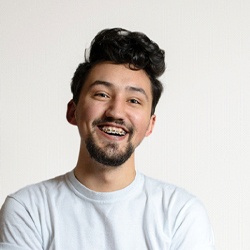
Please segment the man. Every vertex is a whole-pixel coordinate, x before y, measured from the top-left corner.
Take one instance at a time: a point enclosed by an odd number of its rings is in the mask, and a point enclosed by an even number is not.
[[[205,211],[198,199],[185,191],[172,185],[149,178],[135,170],[135,148],[140,144],[144,137],[151,134],[156,120],[155,109],[162,92],[162,85],[158,78],[165,71],[164,52],[144,34],[117,28],[100,31],[92,42],[90,50],[85,62],[79,65],[72,80],[71,88],[74,98],[69,102],[67,112],[67,120],[78,128],[81,139],[79,157],[75,169],[66,174],[44,182],[27,187],[7,197],[0,214],[0,249],[22,250],[58,249],[69,250],[83,249],[106,250],[142,250],[146,249],[157,250],[209,250],[214,249],[213,233]]]

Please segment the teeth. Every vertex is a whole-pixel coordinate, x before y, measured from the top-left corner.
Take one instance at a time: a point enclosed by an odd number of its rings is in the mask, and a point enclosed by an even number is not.
[[[113,134],[121,135],[121,136],[126,134],[126,133],[123,129],[119,128],[111,127],[103,127],[102,130],[103,131],[106,133]]]

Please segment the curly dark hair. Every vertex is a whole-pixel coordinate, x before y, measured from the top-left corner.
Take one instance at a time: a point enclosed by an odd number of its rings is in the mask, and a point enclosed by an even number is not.
[[[129,64],[130,69],[135,70],[143,69],[149,77],[151,82],[152,95],[153,97],[151,114],[154,114],[156,106],[163,90],[162,83],[157,78],[163,74],[165,70],[164,52],[156,43],[151,40],[144,34],[140,32],[133,32],[120,28],[114,28],[110,29],[105,29],[99,32],[92,41],[91,44],[90,49],[85,51],[85,62],[81,63],[76,70],[72,79],[71,88],[73,95],[73,101],[77,104],[79,99],[80,93],[83,85],[91,69],[98,63],[106,61],[110,61],[116,64]]]

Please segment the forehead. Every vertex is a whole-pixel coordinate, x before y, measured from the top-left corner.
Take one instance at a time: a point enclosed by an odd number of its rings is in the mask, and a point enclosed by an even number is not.
[[[96,65],[92,68],[88,76],[84,85],[85,90],[89,88],[94,82],[100,81],[110,83],[112,84],[112,87],[118,90],[128,89],[128,87],[135,88],[139,88],[143,89],[148,96],[152,99],[151,86],[151,82],[148,76],[144,70],[136,70],[130,69],[127,64],[116,64],[109,62],[104,62]]]

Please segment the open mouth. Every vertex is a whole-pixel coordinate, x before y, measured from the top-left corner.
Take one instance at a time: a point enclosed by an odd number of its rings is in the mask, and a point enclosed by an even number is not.
[[[127,133],[124,129],[116,127],[108,126],[100,126],[99,129],[107,134],[115,136],[125,136]]]

